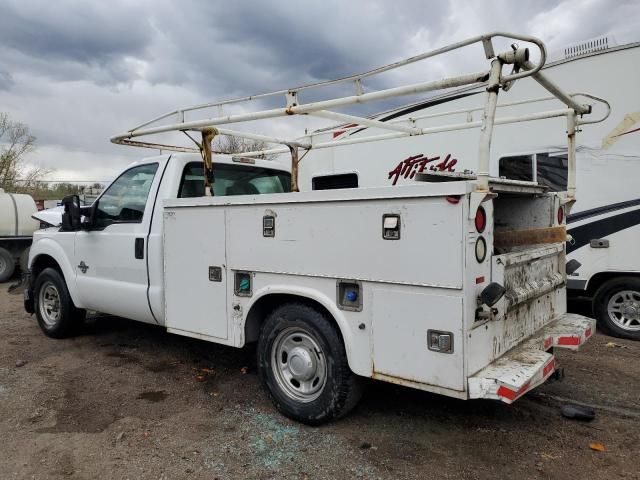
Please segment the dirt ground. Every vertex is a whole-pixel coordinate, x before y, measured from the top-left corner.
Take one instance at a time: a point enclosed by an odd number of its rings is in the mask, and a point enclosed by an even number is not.
[[[114,318],[91,318],[81,336],[66,340],[49,340],[40,331],[34,318],[23,312],[21,295],[8,294],[6,283],[0,290],[0,479],[26,478],[30,479],[87,478],[116,479],[248,479],[259,478],[314,479],[443,478],[447,479],[546,478],[597,479],[640,478],[640,344],[597,334],[583,351],[558,354],[567,376],[562,382],[547,383],[511,406],[489,401],[465,402],[372,381],[361,404],[346,419],[318,428],[305,427],[278,415],[263,392],[255,371],[255,349],[238,350],[167,334],[163,329]],[[569,400],[598,405],[596,419],[589,424],[561,418],[560,407]],[[605,451],[590,450],[591,442],[603,444]]]

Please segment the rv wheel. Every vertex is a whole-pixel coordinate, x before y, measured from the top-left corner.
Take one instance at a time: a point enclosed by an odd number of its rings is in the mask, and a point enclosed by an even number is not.
[[[316,425],[341,417],[353,408],[361,397],[362,389],[361,379],[352,373],[348,365],[344,344],[336,327],[322,313],[307,305],[300,303],[291,303],[279,307],[271,313],[262,326],[257,352],[259,374],[276,408],[286,416],[306,424]]]
[[[40,327],[47,336],[54,338],[65,338],[71,336],[84,321],[85,311],[74,306],[63,277],[58,271],[52,268],[46,268],[36,278],[33,292],[34,298],[34,310]]]
[[[623,277],[610,280],[601,286],[594,297],[593,305],[596,318],[601,329],[612,336],[636,340],[640,340],[640,279],[632,277]]]

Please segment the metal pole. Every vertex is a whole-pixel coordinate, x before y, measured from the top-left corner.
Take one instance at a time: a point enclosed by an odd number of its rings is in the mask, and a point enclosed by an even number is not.
[[[212,142],[218,131],[216,128],[207,128],[202,130],[201,154],[204,162],[204,176],[205,196],[214,196],[214,192],[213,188],[214,184],[213,163],[212,156]]]
[[[539,71],[532,75],[535,80],[548,91],[565,104],[580,114],[586,114],[591,113],[591,107],[592,106],[578,103],[545,75]],[[535,66],[529,60],[522,65],[525,69],[530,70]]]
[[[576,127],[577,121],[576,123],[577,116],[575,111],[572,110],[567,116],[567,134],[568,156],[568,161],[567,192],[568,200],[575,200],[576,186],[576,133],[577,129]]]
[[[288,145],[289,149],[291,153],[291,192],[299,192],[298,181],[298,166],[299,162],[298,147],[297,145]]]
[[[487,90],[487,98],[484,111],[480,136],[479,159],[476,190],[484,192],[488,191],[490,158],[490,148],[495,117],[502,66],[502,62],[496,58],[491,63],[491,67]]]

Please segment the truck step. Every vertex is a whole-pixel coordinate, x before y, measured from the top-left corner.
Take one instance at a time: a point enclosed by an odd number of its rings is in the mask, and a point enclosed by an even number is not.
[[[561,316],[543,328],[528,340],[509,351],[468,379],[469,397],[499,400],[509,404],[548,379],[556,368],[557,364],[551,348],[565,348],[576,350],[588,340],[595,330],[595,320],[576,314],[565,313]]]

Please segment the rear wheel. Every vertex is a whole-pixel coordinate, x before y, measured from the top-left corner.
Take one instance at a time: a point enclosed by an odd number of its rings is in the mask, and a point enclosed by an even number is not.
[[[54,338],[65,338],[74,334],[85,319],[85,311],[75,307],[72,301],[63,277],[58,271],[52,268],[46,268],[37,276],[34,287],[34,310],[40,327],[47,336]]]
[[[611,335],[622,338],[640,340],[640,279],[632,277],[623,277],[609,280],[601,286],[594,297],[594,312],[599,325],[602,330]]]
[[[352,373],[349,367],[343,342],[336,327],[324,315],[308,305],[297,303],[282,305],[272,312],[262,326],[258,347],[258,367],[261,378],[274,404],[279,411],[288,417],[307,424],[316,425],[341,417],[353,408],[361,397],[362,389],[362,379]]]
[[[0,248],[0,282],[4,282],[9,280],[12,276],[14,272],[15,268],[15,260],[9,251],[3,248]]]

